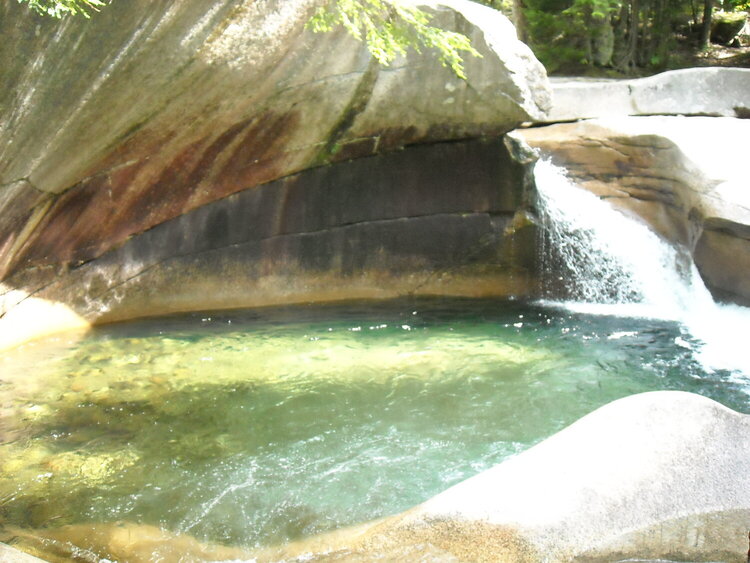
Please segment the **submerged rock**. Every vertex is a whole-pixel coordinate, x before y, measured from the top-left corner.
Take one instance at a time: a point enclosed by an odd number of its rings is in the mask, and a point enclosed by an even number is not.
[[[192,536],[171,533],[155,526],[121,522],[107,524],[70,525],[46,529],[31,529],[7,528],[4,534],[13,539],[14,546],[52,562],[61,562],[73,560],[94,561],[110,560],[137,563],[147,563],[155,561],[249,561],[248,550],[202,543]],[[24,563],[26,559],[19,558],[18,563]],[[4,554],[0,550],[0,561]]]
[[[24,552],[18,550],[10,546],[0,543],[0,561],[7,563],[45,563],[42,559],[37,558]]]
[[[96,454],[86,455],[76,451],[61,453],[50,457],[44,462],[44,466],[54,473],[57,478],[71,480],[71,485],[86,487],[94,486],[111,480],[112,476],[124,470],[138,462],[139,455],[131,449],[126,449],[115,454]],[[75,481],[70,477],[75,476]]]

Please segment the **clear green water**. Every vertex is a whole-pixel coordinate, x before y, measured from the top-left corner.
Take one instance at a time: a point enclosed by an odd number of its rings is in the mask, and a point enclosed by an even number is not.
[[[693,358],[690,339],[676,323],[591,315],[506,301],[422,299],[195,315],[100,328],[77,343],[52,342],[32,344],[0,360],[0,524],[31,528],[77,523],[125,521],[154,525],[209,541],[250,547],[272,545],[405,510],[464,479],[513,456],[609,401],[643,391],[674,388],[703,394],[745,413],[750,407],[747,384],[722,371],[707,374]]]

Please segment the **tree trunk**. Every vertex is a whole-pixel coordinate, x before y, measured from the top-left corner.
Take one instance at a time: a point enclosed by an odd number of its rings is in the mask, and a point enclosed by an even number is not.
[[[629,11],[627,21],[627,40],[622,57],[618,63],[618,68],[623,71],[627,71],[631,70],[636,66],[637,62],[639,28],[639,0],[629,0],[628,5]]]
[[[669,10],[669,6],[667,0],[656,0],[654,4],[654,14],[652,24],[653,33],[651,40],[651,51],[649,59],[650,64],[660,70],[664,70],[667,66],[669,57],[669,44],[673,37],[670,23]]]
[[[700,46],[703,50],[707,49],[710,43],[710,38],[712,15],[712,0],[704,0],[704,5],[703,20],[702,24]]]
[[[593,63],[599,66],[607,67],[612,65],[615,45],[615,34],[613,26],[612,15],[608,13],[604,18],[592,17],[591,33],[592,39],[592,56]]]
[[[638,0],[637,30],[637,47],[635,59],[636,66],[648,66],[652,55],[651,50],[652,44],[651,39],[654,34],[653,24],[654,18],[654,8],[655,0]]]
[[[523,1],[524,0],[513,0],[512,5],[512,19],[516,29],[517,37],[522,43],[528,43],[528,24],[524,12],[525,7]]]
[[[614,33],[614,44],[613,63],[616,68],[620,69],[627,49],[628,27],[628,22],[629,12],[627,2],[622,2],[618,13],[613,15],[612,21],[612,25]]]
[[[692,20],[690,24],[690,29],[692,33],[694,26],[696,29],[698,24],[697,13],[697,9],[695,4],[695,0],[691,0],[690,3],[691,8]]]

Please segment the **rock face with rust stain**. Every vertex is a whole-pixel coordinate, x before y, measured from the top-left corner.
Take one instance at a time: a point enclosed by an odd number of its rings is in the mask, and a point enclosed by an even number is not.
[[[554,125],[520,131],[519,135],[553,162],[564,167],[577,183],[648,223],[659,234],[689,250],[707,286],[720,298],[745,304],[750,303],[750,192],[747,188],[746,159],[741,141],[750,135],[750,121],[727,117],[623,117]]]
[[[469,139],[497,138],[521,122],[540,118],[549,107],[549,88],[544,70],[500,13],[464,0],[426,1],[435,25],[467,33],[483,57],[466,59],[467,82],[457,78],[430,53],[412,53],[384,69],[374,62],[364,46],[341,31],[315,35],[304,27],[320,0],[200,1],[151,2],[115,2],[90,19],[46,20],[11,2],[0,5],[0,33],[12,48],[0,53],[0,278],[0,315],[16,311],[29,295],[65,305],[60,323],[77,316],[93,322],[185,310],[412,293],[505,294],[527,291],[526,263],[514,258],[524,244],[522,235],[511,249],[504,240],[524,222],[511,219],[521,203],[518,168],[501,141],[477,142]],[[466,142],[426,148],[432,142]]]
[[[534,227],[517,223],[524,204],[522,190],[524,167],[513,159],[504,140],[445,143],[344,162],[280,179],[202,206],[136,236],[96,260],[81,265],[44,288],[45,298],[68,303],[74,310],[104,322],[172,312],[351,298],[382,298],[407,293],[468,295],[525,294],[533,285],[535,244]]]
[[[0,53],[0,275],[3,286],[0,315],[11,310],[28,295],[61,302],[90,321],[189,309],[376,294],[383,295],[440,290],[439,276],[460,277],[465,266],[493,257],[479,272],[479,285],[492,282],[498,249],[487,250],[502,233],[519,193],[504,191],[517,174],[499,146],[481,145],[477,159],[470,144],[452,150],[436,147],[430,157],[415,145],[501,135],[524,121],[541,118],[551,102],[545,71],[526,46],[516,40],[513,27],[500,13],[464,0],[425,3],[436,25],[468,34],[483,57],[466,60],[467,82],[457,78],[430,53],[412,53],[384,69],[373,61],[364,46],[341,31],[315,35],[304,27],[320,0],[154,1],[115,2],[90,19],[45,20],[12,2],[0,5],[0,32],[9,48]],[[418,170],[432,161],[446,178]],[[450,293],[468,285],[469,279],[452,282]]]

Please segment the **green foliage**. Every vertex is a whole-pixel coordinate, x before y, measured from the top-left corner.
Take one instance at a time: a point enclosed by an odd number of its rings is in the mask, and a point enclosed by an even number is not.
[[[528,24],[528,31],[535,54],[549,71],[555,71],[559,66],[571,63],[576,63],[584,58],[584,51],[576,41],[570,41],[571,36],[576,30],[574,23],[560,11],[554,12],[532,7],[526,7],[525,14]],[[535,38],[546,38],[546,40],[539,40]]]
[[[745,11],[725,12],[720,11],[713,14],[714,20],[729,23],[739,23],[744,22],[747,18],[747,14]]]
[[[731,12],[745,12],[750,11],[750,0],[720,0],[719,4],[721,9],[724,13]]]
[[[598,19],[603,19],[610,16],[621,8],[621,2],[618,0],[574,0],[573,4],[563,12],[578,18],[587,17]]]
[[[351,36],[365,42],[372,56],[383,65],[387,66],[399,55],[405,55],[409,47],[421,53],[423,49],[433,49],[437,51],[441,64],[451,69],[458,77],[465,79],[462,54],[481,56],[471,45],[469,38],[462,34],[429,25],[431,16],[416,7],[403,4],[398,0],[330,0],[326,4],[318,9],[308,23],[308,28],[316,32],[328,32],[341,24]]]
[[[750,8],[750,0],[514,0],[516,11],[513,15],[514,24],[525,26],[523,35],[536,55],[550,72],[602,75],[602,66],[617,72],[642,74],[644,70],[655,71],[667,69],[681,53],[676,47],[684,49],[696,43],[701,27],[703,6],[721,5],[728,14],[717,13],[713,14],[714,24],[737,19],[741,23],[747,15],[743,10]],[[519,5],[522,11],[522,19],[517,14]]]
[[[621,2],[617,0],[525,0],[524,5],[524,14],[528,23],[528,32],[532,49],[548,70],[553,72],[561,67],[594,64],[602,50],[600,46],[604,41],[603,34],[610,20],[621,8]]]
[[[20,3],[27,3],[30,9],[40,14],[60,18],[67,15],[73,15],[80,14],[87,18],[90,17],[89,11],[98,11],[99,8],[104,6],[111,0],[16,0]]]

